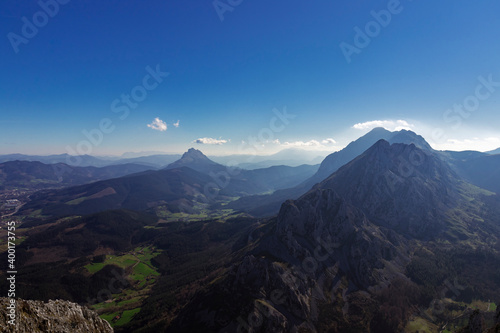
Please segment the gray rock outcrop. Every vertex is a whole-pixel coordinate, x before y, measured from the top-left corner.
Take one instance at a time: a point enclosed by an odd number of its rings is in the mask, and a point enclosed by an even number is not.
[[[46,303],[39,301],[16,299],[16,309],[15,326],[8,323],[10,319],[8,307],[10,299],[6,298],[0,298],[0,331],[7,333],[13,332],[20,333],[64,333],[68,332],[75,333],[111,333],[114,331],[108,322],[100,318],[96,313],[89,309],[68,301],[56,300],[50,300]]]

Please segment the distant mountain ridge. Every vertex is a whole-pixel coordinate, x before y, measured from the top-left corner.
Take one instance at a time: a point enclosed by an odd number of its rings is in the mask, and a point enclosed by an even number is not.
[[[309,164],[313,165],[321,163],[327,153],[312,151],[301,149],[288,148],[271,155],[238,155],[216,156],[208,156],[214,161],[228,166],[228,164],[245,169],[255,169],[281,165],[292,166],[299,166],[305,164]]]
[[[296,167],[279,166],[254,170],[232,169],[214,162],[204,155],[201,151],[191,148],[177,161],[158,171],[146,171],[121,177],[96,182],[91,184],[38,193],[32,196],[32,200],[21,209],[20,214],[30,211],[41,210],[42,214],[52,216],[89,214],[105,210],[121,208],[139,210],[144,210],[166,205],[175,211],[182,207],[190,212],[197,203],[215,203],[221,199],[225,200],[230,197],[261,193],[297,184],[313,174],[317,170],[317,166],[307,165]]]
[[[282,203],[288,199],[296,199],[306,192],[316,184],[322,181],[339,168],[358,156],[381,138],[390,143],[411,143],[438,156],[452,166],[453,170],[470,182],[476,185],[495,192],[500,192],[500,160],[497,156],[478,152],[442,152],[434,151],[424,139],[413,132],[404,130],[396,132],[391,132],[381,128],[376,128],[352,143],[345,148],[326,157],[319,167],[304,165],[296,167],[279,166],[250,170],[228,167],[215,162],[210,159],[198,150],[191,148],[178,159],[166,166],[164,170],[172,170],[178,168],[186,167],[209,176],[207,180],[219,194],[232,197],[237,196],[241,197],[236,201],[229,203],[228,208],[245,211],[255,216],[269,216],[277,213]],[[132,173],[145,171],[151,167],[144,166],[125,166],[119,164],[112,166],[106,167],[108,171],[98,175],[99,170],[89,169],[80,175],[73,167],[60,165],[63,171],[63,183],[58,183],[57,187],[82,184],[92,181],[113,178]],[[51,187],[57,176],[49,170],[44,172],[48,175],[41,178],[37,188]],[[37,179],[29,175],[30,172],[37,173],[32,169],[21,176],[23,167],[9,169],[11,174],[17,174],[20,180]],[[15,187],[21,183],[13,181]],[[261,194],[274,191],[272,194]],[[145,180],[145,184],[149,184],[149,180]]]
[[[81,167],[89,166],[100,167],[105,166],[111,164],[107,161],[93,156],[87,155],[74,156],[67,154],[49,155],[45,156],[35,155],[13,154],[6,155],[0,155],[0,163],[19,160],[22,161],[36,161],[48,164],[64,163],[73,166],[83,166]]]
[[[114,178],[152,169],[144,165],[132,164],[115,165],[102,167],[78,167],[72,166],[62,163],[50,164],[46,164],[36,161],[16,161],[0,163],[0,189],[39,189],[70,186],[78,185],[100,180]]]
[[[6,155],[0,155],[0,163],[15,161],[21,161],[40,162],[46,164],[53,164],[62,163],[74,167],[100,167],[123,164],[139,164],[148,166],[151,168],[158,168],[163,167],[172,162],[178,159],[181,156],[177,154],[165,154],[144,156],[125,158],[115,158],[97,157],[89,155],[81,155],[75,156],[67,154],[49,155],[45,156],[41,155],[8,154]]]
[[[492,155],[499,154],[500,154],[500,148],[490,151],[487,152],[487,153]]]
[[[433,150],[425,139],[411,131],[404,130],[395,132],[391,132],[383,128],[375,128],[368,133],[347,145],[344,149],[333,153],[325,157],[318,170],[314,175],[295,187],[276,191],[275,193],[269,195],[261,196],[246,197],[230,204],[230,207],[248,212],[257,216],[269,216],[277,213],[283,201],[289,199],[296,199],[301,195],[305,193],[313,186],[326,178],[341,167],[360,155],[378,141],[382,139],[392,143],[413,143],[417,146],[427,150]]]
[[[74,166],[90,166],[99,167],[111,165],[126,164],[130,163],[146,165],[155,168],[163,168],[183,157],[181,154],[174,154],[151,151],[152,152],[125,153],[120,156],[97,156],[83,155],[75,156],[67,154],[47,155],[36,155],[12,154],[0,155],[0,163],[5,162],[18,160],[25,161],[37,161],[47,164],[62,163]],[[306,164],[317,164],[321,162],[322,158],[320,153],[297,149],[285,149],[277,153],[270,155],[244,155],[236,154],[224,156],[209,156],[213,161],[225,165],[229,164],[246,169],[254,169],[280,165],[295,166]]]
[[[230,195],[235,193],[244,194],[251,194],[284,188],[290,185],[295,185],[306,179],[317,170],[317,166],[305,165],[301,165],[296,167],[282,166],[275,166],[264,168],[249,170],[225,166],[211,160],[200,151],[191,147],[179,160],[167,166],[165,169],[173,169],[185,166],[202,173],[207,174],[213,178],[216,182],[222,183],[221,193]]]
[[[154,155],[151,155],[135,157],[125,158],[121,158],[117,160],[110,162],[111,164],[116,165],[127,163],[132,163],[145,165],[150,166],[154,168],[163,168],[167,165],[181,158],[181,154],[158,154]]]

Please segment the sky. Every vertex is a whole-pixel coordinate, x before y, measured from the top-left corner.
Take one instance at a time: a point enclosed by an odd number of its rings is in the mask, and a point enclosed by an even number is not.
[[[194,147],[212,155],[247,153],[270,154],[286,148],[300,148],[332,153],[379,125],[390,130],[410,129],[422,135],[436,149],[487,151],[500,147],[500,42],[498,38],[500,2],[493,0],[477,2],[454,0],[349,1],[179,0],[148,1],[114,0],[53,0],[27,1],[5,0],[0,6],[0,153],[117,155],[133,151],[157,151],[180,153]]]

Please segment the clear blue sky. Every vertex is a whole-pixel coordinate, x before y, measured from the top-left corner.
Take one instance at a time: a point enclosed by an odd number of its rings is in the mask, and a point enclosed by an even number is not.
[[[451,0],[435,1],[411,0],[391,1],[291,1],[244,0],[234,8],[220,0],[219,14],[211,0],[128,1],[62,0],[57,13],[44,14],[38,2],[6,0],[0,6],[0,153],[49,154],[88,149],[83,132],[98,129],[102,119],[109,118],[112,131],[95,136],[89,148],[92,154],[120,154],[127,151],[150,151],[181,152],[192,146],[210,154],[220,154],[257,151],[261,153],[297,146],[328,151],[337,150],[379,123],[388,128],[408,127],[421,134],[438,148],[487,150],[500,147],[500,84],[486,87],[478,78],[500,82],[499,2],[495,0],[476,2]],[[272,109],[284,110],[296,116],[283,127],[277,122],[270,126],[275,114]],[[152,77],[145,80],[151,90],[144,90],[142,79],[157,67],[168,74],[159,85]],[[371,35],[369,45],[355,44],[356,26]],[[143,100],[129,107],[119,98],[133,91]],[[375,23],[372,11],[391,13],[390,22]],[[347,61],[340,44],[358,48]],[[453,111],[453,105],[468,102],[470,111]],[[28,27],[35,21],[39,26],[36,34]],[[249,136],[258,138],[249,146]],[[124,107],[130,111],[122,120]],[[55,7],[46,5],[48,11],[55,11]],[[437,127],[442,135],[432,134]],[[480,84],[479,99],[475,95]],[[56,0],[41,0],[49,4]]]

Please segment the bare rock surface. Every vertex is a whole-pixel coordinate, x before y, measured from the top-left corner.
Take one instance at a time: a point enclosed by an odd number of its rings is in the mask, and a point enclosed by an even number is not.
[[[10,303],[10,299],[6,298],[0,298],[0,332],[33,333],[43,332],[54,333],[91,333],[93,332],[106,333],[114,331],[108,322],[100,318],[96,313],[89,309],[81,306],[75,303],[59,300],[50,300],[46,303],[39,301],[16,299],[16,309],[15,326],[9,323],[10,318],[8,307]]]

